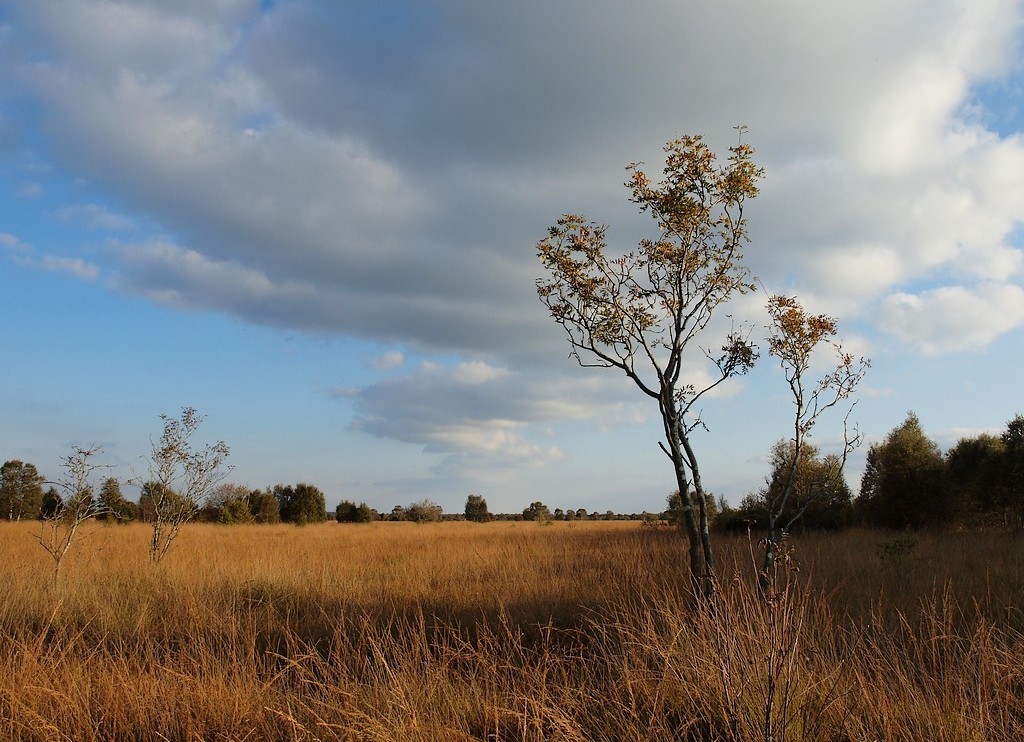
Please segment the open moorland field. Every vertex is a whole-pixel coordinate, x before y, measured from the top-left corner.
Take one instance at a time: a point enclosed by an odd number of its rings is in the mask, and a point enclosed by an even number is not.
[[[797,571],[780,571],[777,592],[766,601],[756,590],[747,538],[718,538],[721,597],[699,610],[688,601],[684,540],[675,532],[628,522],[459,524],[376,523],[363,525],[188,527],[158,570],[148,562],[146,526],[95,526],[51,585],[52,562],[35,540],[38,523],[0,523],[0,738],[15,740],[169,739],[174,740],[486,740],[871,739],[992,740],[1024,738],[1024,539],[1014,534],[890,534],[862,531],[794,537]]]

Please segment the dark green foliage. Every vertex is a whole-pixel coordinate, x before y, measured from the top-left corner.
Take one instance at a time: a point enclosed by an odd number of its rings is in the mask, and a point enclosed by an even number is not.
[[[63,500],[55,487],[50,486],[44,493],[42,499],[39,516],[43,520],[48,520],[57,517],[63,508],[64,504]]]
[[[954,491],[947,480],[945,462],[936,444],[925,436],[917,417],[911,411],[902,425],[891,431],[883,442],[870,446],[856,506],[868,524],[880,527],[898,529],[942,525],[951,522],[956,514]]]
[[[224,524],[245,524],[255,522],[249,504],[250,489],[241,485],[226,483],[218,486],[211,495],[203,511],[203,519],[209,522],[214,522]]]
[[[136,512],[140,520],[151,523],[156,521],[158,513],[164,518],[192,517],[194,509],[186,499],[176,492],[155,481],[145,482],[142,488]]]
[[[346,500],[339,502],[334,515],[338,523],[368,523],[376,520],[376,513],[365,503],[361,503],[357,505],[353,502]]]
[[[552,517],[550,511],[546,505],[540,501],[536,501],[523,510],[523,519],[535,521],[539,523],[547,523],[551,521]]]
[[[760,502],[779,502],[791,470],[793,474],[792,489],[776,522],[784,529],[789,530],[794,526],[803,529],[820,529],[833,530],[849,526],[853,516],[853,495],[844,477],[839,457],[833,454],[822,457],[815,446],[804,441],[797,466],[793,469],[794,447],[793,441],[779,440],[773,448],[771,459],[772,470],[767,488],[757,495]],[[761,512],[753,511],[759,528],[767,527],[763,507]]]
[[[99,497],[100,505],[100,512],[97,519],[124,523],[134,520],[137,514],[137,507],[123,496],[119,481],[113,477],[108,477],[101,486]]]
[[[251,490],[248,496],[248,506],[254,522],[259,523],[277,523],[281,521],[280,506],[277,498],[271,489],[264,490]]]
[[[323,493],[316,487],[305,483],[299,483],[293,487],[289,486],[278,485],[273,489],[279,505],[281,521],[294,523],[299,525],[325,522],[327,518],[325,498]]]
[[[661,515],[663,520],[667,520],[672,524],[681,528],[685,527],[685,514],[683,501],[677,490],[667,497],[666,502],[667,508]],[[705,493],[705,504],[706,510],[709,516],[709,520],[712,525],[716,524],[720,514],[720,505],[712,493]]]
[[[0,518],[12,520],[33,519],[39,515],[42,505],[44,479],[33,464],[15,460],[11,460],[4,463],[0,469]]]
[[[249,508],[247,500],[242,498],[235,498],[225,502],[218,508],[216,516],[216,522],[224,524],[241,524],[253,522],[253,516]]]
[[[478,522],[487,522],[494,519],[489,510],[486,500],[480,495],[472,494],[468,496],[465,508],[465,517],[467,521]]]
[[[1007,423],[1006,429],[998,436],[983,434],[974,438],[962,439],[947,454],[946,459],[950,480],[958,495],[958,502],[965,524],[969,526],[993,526],[1016,529],[1024,529],[1024,416],[1018,415]]]

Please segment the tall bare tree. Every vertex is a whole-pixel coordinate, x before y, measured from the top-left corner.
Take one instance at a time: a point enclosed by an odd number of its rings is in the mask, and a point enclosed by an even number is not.
[[[148,460],[148,478],[146,486],[152,499],[150,557],[153,564],[159,564],[169,551],[185,523],[192,519],[203,503],[230,470],[224,463],[229,454],[228,445],[220,441],[197,448],[192,440],[204,418],[194,408],[185,407],[178,419],[162,414],[163,431],[159,439],[151,444],[151,450]]]
[[[643,239],[635,250],[616,256],[607,254],[606,228],[577,215],[565,215],[537,246],[538,254],[549,275],[536,281],[538,296],[567,334],[572,356],[580,365],[618,369],[659,406],[665,438],[659,445],[671,461],[682,503],[683,521],[688,536],[690,569],[694,588],[707,593],[713,589],[714,563],[706,498],[692,436],[702,424],[697,406],[704,396],[728,378],[746,373],[758,356],[746,333],[734,330],[711,336],[709,326],[714,315],[731,299],[755,289],[754,279],[743,261],[742,247],[748,238],[743,204],[757,195],[762,169],[752,162],[753,149],[739,140],[723,166],[700,136],[686,136],[667,143],[663,180],[655,187],[637,163],[628,167],[631,200],[656,220],[660,233],[656,239]],[[704,335],[711,341],[698,345]]]

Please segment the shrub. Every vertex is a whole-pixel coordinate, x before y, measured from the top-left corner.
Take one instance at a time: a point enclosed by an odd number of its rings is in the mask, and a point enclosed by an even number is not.
[[[365,502],[358,505],[351,501],[345,500],[340,502],[336,508],[335,517],[337,522],[342,523],[366,523],[371,522],[376,519],[376,513]]]

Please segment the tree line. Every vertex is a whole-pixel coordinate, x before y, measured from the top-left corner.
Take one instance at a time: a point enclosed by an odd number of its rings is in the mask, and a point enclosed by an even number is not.
[[[858,525],[897,530],[942,527],[1024,529],[1024,415],[1015,415],[998,434],[985,433],[961,439],[945,453],[925,433],[917,415],[911,411],[902,423],[889,432],[883,440],[871,445],[856,498],[829,455],[821,456],[815,447],[807,445],[798,463],[793,496],[787,505],[786,516],[800,528],[833,530]],[[771,474],[762,489],[745,497],[737,508],[718,502],[715,527],[724,531],[754,529],[762,531],[766,523],[766,504],[774,498],[792,464],[793,447],[790,441],[779,441],[771,451]]]
[[[881,441],[870,446],[858,496],[854,495],[835,459],[837,454],[822,455],[814,445],[805,443],[794,468],[794,442],[782,439],[774,445],[769,459],[771,471],[761,489],[744,497],[737,507],[708,495],[707,508],[715,531],[766,530],[770,509],[795,469],[790,494],[780,520],[797,528],[835,530],[857,525],[894,529],[949,527],[1024,529],[1024,415],[1017,415],[998,433],[963,438],[945,453],[924,432],[918,417],[912,412]],[[154,478],[142,484],[137,502],[124,497],[121,480],[106,476],[95,493],[89,483],[62,496],[60,482],[49,482],[32,463],[9,459],[0,468],[0,520],[49,520],[59,517],[75,497],[75,507],[102,522],[156,522],[161,509],[172,514],[189,508],[184,495]],[[446,520],[487,521],[662,520],[681,522],[684,506],[677,492],[671,495],[663,512],[651,513],[588,512],[585,508],[552,508],[538,500],[516,513],[491,513],[485,498],[477,494],[469,495],[462,513],[444,513],[441,506],[426,498],[382,513],[366,504],[343,499],[330,515],[339,523],[386,521],[435,522]],[[194,509],[189,520],[222,524],[321,523],[329,519],[324,492],[309,483],[252,489],[235,483],[218,484]]]
[[[326,499],[323,492],[315,486],[303,482],[296,485],[280,484],[262,489],[252,489],[236,484],[220,484],[195,511],[190,520],[213,523],[314,523],[327,521]],[[0,468],[0,518],[7,520],[48,520],[58,515],[67,503],[58,488],[41,475],[34,464],[17,460],[8,460]],[[124,497],[121,481],[114,476],[103,479],[96,494],[89,488],[85,494],[86,500],[97,505],[95,517],[99,521],[122,522],[141,521],[151,524],[157,517],[159,508],[164,507],[167,511],[181,510],[186,507],[183,495],[155,480],[143,482],[137,502]]]

